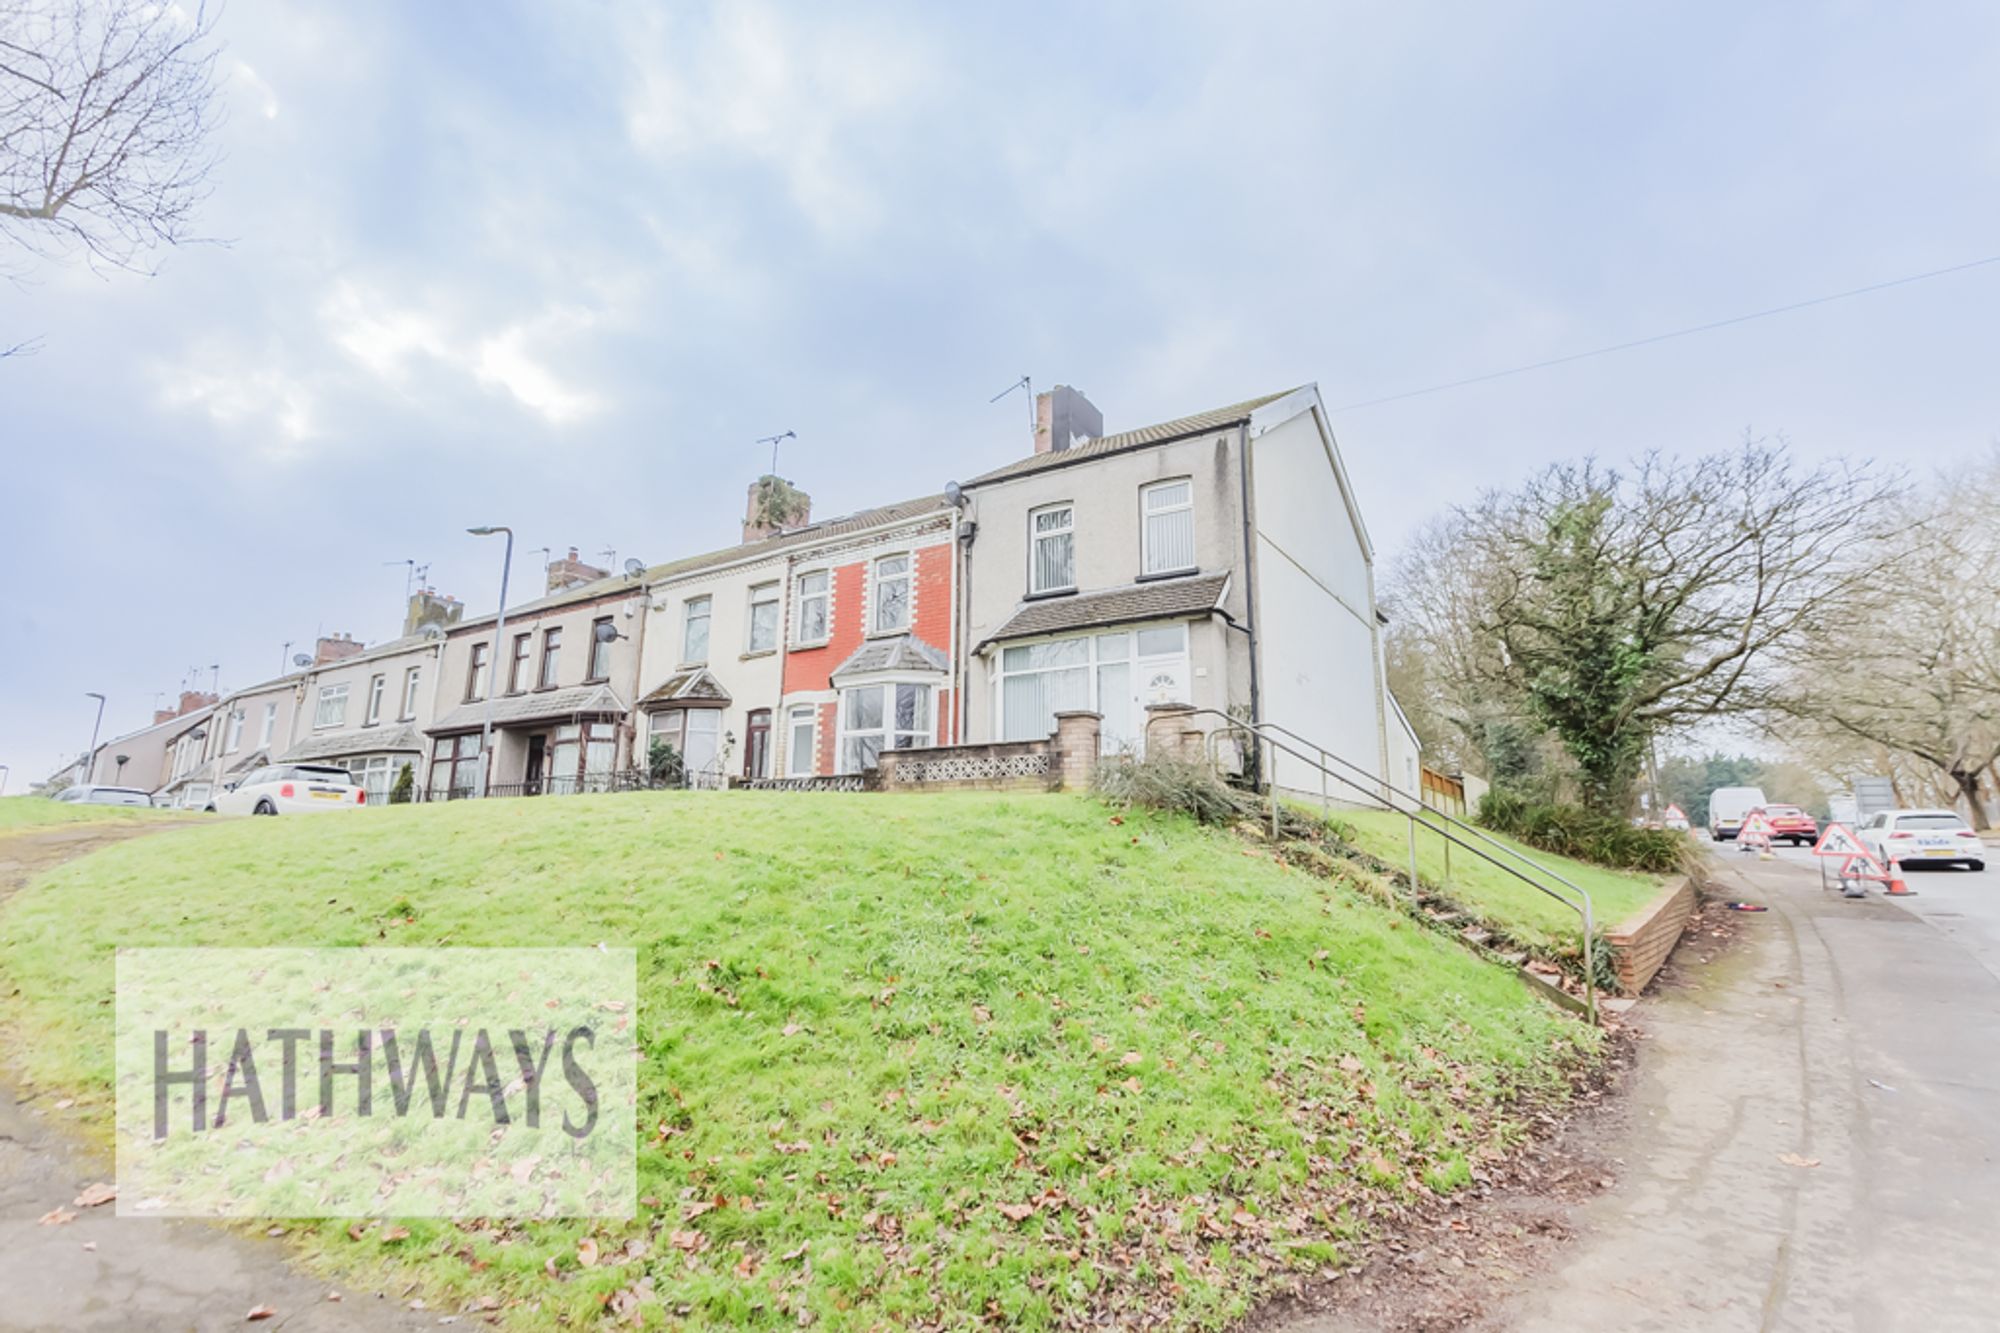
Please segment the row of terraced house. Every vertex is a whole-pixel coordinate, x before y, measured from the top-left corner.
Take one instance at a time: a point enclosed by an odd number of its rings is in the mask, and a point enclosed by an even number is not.
[[[890,750],[960,753],[1049,737],[1059,713],[1092,712],[1104,753],[1142,751],[1149,707],[1191,704],[1199,729],[1227,726],[1222,716],[1277,722],[1369,772],[1415,790],[1418,744],[1386,688],[1372,547],[1316,387],[1306,387],[1108,436],[1097,408],[1067,386],[1038,396],[1034,452],[966,482],[824,521],[770,505],[771,477],[753,485],[739,544],[632,572],[599,571],[570,556],[550,564],[547,593],[497,615],[465,616],[457,603],[423,590],[412,599],[403,636],[371,647],[334,635],[298,671],[216,698],[189,696],[149,727],[104,743],[79,769],[90,781],[155,787],[160,803],[201,808],[215,790],[267,762],[344,765],[381,803],[407,766],[418,799],[598,791],[651,771],[656,741],[672,749],[677,777],[694,785],[862,783]],[[1278,786],[1317,791],[1321,777],[1285,753],[1263,758]]]

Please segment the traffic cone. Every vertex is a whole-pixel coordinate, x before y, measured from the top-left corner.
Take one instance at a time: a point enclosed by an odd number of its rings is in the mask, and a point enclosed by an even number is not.
[[[1914,891],[1909,888],[1906,882],[1900,860],[1891,858],[1888,867],[1888,882],[1886,892],[1887,896],[1915,896]]]

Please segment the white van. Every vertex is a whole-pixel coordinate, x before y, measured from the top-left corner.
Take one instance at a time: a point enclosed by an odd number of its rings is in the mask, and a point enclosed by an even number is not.
[[[1767,804],[1766,796],[1759,787],[1726,787],[1717,789],[1709,796],[1708,811],[1708,826],[1711,837],[1718,842],[1734,840],[1741,825],[1748,813]]]

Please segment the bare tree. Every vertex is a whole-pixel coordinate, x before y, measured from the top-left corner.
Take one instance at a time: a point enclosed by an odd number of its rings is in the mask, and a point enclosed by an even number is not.
[[[1592,462],[1552,465],[1515,492],[1487,494],[1477,506],[1456,511],[1430,537],[1430,568],[1447,567],[1449,577],[1425,596],[1459,639],[1443,653],[1461,696],[1514,707],[1554,733],[1578,769],[1585,802],[1607,813],[1625,813],[1649,739],[1705,720],[1765,707],[1783,655],[1796,640],[1830,622],[1847,593],[1875,569],[1870,517],[1896,493],[1894,480],[1838,464],[1809,469],[1796,464],[1785,444],[1748,440],[1737,450],[1684,460],[1649,453],[1624,473]]]
[[[1911,761],[1977,822],[1990,822],[1994,813],[1984,794],[2000,756],[2000,533],[1992,519],[1993,496],[2000,490],[2000,449],[1981,465],[1944,476],[1931,494],[1883,514],[1885,574],[1848,594],[1837,617],[1804,638],[1783,688],[1774,699],[1774,725],[1821,762],[1873,758],[1873,769],[1908,779]]]
[[[219,117],[211,12],[144,0],[0,0],[0,233],[32,255],[81,252],[91,264],[138,270],[156,248],[190,242],[195,209],[207,195],[214,156],[210,141]]]

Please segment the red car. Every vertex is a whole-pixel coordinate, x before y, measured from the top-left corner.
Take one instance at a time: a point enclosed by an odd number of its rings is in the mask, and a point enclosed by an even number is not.
[[[1816,820],[1799,807],[1790,805],[1771,805],[1762,808],[1762,812],[1771,824],[1773,844],[1786,841],[1799,845],[1812,845],[1818,840],[1819,830]]]

